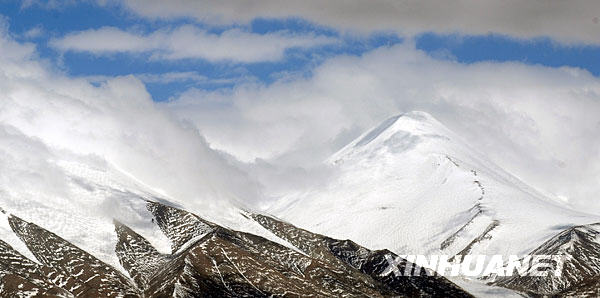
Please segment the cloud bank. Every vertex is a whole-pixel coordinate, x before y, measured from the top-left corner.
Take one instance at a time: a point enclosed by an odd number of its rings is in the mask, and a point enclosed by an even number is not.
[[[354,30],[364,32],[380,30],[392,30],[408,35],[412,35],[424,32],[451,33],[474,35],[493,33],[508,35],[517,38],[549,37],[562,42],[599,44],[600,40],[599,30],[600,2],[592,0],[558,1],[532,1],[456,0],[446,1],[424,0],[406,0],[398,1],[376,0],[285,1],[275,0],[247,1],[173,0],[166,6],[162,0],[124,0],[115,1],[140,16],[152,18],[168,18],[191,17],[204,22],[216,24],[239,23],[247,23],[256,18],[279,18],[300,17],[324,25],[344,30]]]
[[[49,44],[60,51],[86,52],[98,55],[104,55],[116,53],[126,53],[133,54],[146,53],[155,59],[177,60],[184,59],[204,59],[211,62],[233,62],[250,63],[270,61],[271,62],[283,59],[286,50],[294,48],[308,48],[336,43],[334,38],[309,34],[293,34],[285,31],[262,34],[257,34],[243,31],[239,29],[230,29],[218,34],[212,33],[191,25],[185,25],[172,29],[160,30],[147,34],[126,31],[112,27],[106,27],[71,33],[61,38],[52,40]]]
[[[514,63],[480,63],[467,65],[451,61],[432,58],[408,44],[377,49],[360,57],[348,56],[333,58],[316,68],[312,77],[282,80],[271,85],[249,84],[241,85],[230,91],[210,92],[192,89],[164,107],[197,125],[213,147],[224,150],[243,160],[250,161],[258,158],[272,164],[293,168],[318,164],[357,135],[394,114],[415,110],[421,110],[431,113],[443,123],[465,137],[472,146],[481,151],[501,166],[536,187],[567,198],[578,207],[600,211],[600,206],[595,197],[600,191],[600,117],[600,80],[585,71],[571,68],[552,68]]]
[[[0,178],[10,193],[11,185],[21,185],[37,179],[50,179],[34,189],[57,194],[61,189],[60,176],[52,178],[51,167],[43,165],[54,156],[48,152],[66,151],[79,156],[95,156],[154,189],[159,193],[176,201],[197,205],[208,205],[221,201],[248,203],[255,201],[260,197],[260,189],[254,181],[232,163],[229,156],[211,149],[197,129],[176,119],[166,111],[156,106],[141,81],[132,76],[111,78],[99,84],[91,84],[88,80],[69,78],[48,68],[37,60],[33,45],[17,43],[9,37],[5,31],[0,31],[0,120],[1,127]],[[39,163],[27,156],[33,149],[42,152]],[[5,202],[10,200],[17,201],[27,194],[16,194],[12,197],[0,197]],[[38,174],[33,175],[26,170],[30,162]],[[23,160],[25,168],[17,165]],[[10,140],[25,139],[18,142]]]

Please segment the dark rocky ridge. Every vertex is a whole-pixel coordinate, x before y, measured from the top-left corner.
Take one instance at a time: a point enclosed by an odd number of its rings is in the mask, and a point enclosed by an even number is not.
[[[600,297],[600,276],[595,276],[597,277],[585,278],[580,282],[574,285],[569,288],[562,291],[555,295],[561,297]]]
[[[310,232],[296,227],[290,224],[266,215],[252,214],[253,218],[266,228],[281,238],[286,240],[307,254],[315,258],[337,264],[342,267],[350,267],[372,278],[398,295],[407,295],[413,297],[426,297],[430,296],[447,297],[469,297],[471,296],[442,276],[429,276],[425,270],[419,270],[418,275],[409,277],[397,276],[390,274],[383,275],[388,266],[386,254],[395,259],[397,255],[388,250],[371,251],[349,240],[339,240]],[[400,272],[404,272],[406,266],[416,267],[404,260],[398,264]]]
[[[540,277],[515,275],[508,277],[496,277],[491,284],[519,291],[532,296],[549,295],[586,297],[597,297],[600,293],[600,224],[590,224],[568,228],[545,242],[529,254],[532,255],[560,255],[565,257],[561,276],[552,275]]]
[[[13,215],[9,217],[9,225],[17,235],[26,245],[39,262],[48,268],[46,277],[56,285],[79,297],[83,296],[110,297],[135,296],[140,293],[132,281],[117,270],[58,236],[32,223],[27,222]]]
[[[53,273],[50,268],[38,264],[30,260],[15,250],[9,245],[3,241],[0,241],[0,296],[5,297],[32,296],[59,297],[73,297],[69,292],[55,285],[49,278]]]
[[[0,295],[5,296],[82,297],[265,297],[269,296],[308,297],[388,297],[397,296],[416,297],[471,297],[468,293],[442,277],[425,275],[414,277],[396,277],[391,274],[382,275],[388,266],[385,257],[390,251],[371,251],[348,240],[338,240],[309,232],[268,216],[252,214],[247,215],[298,249],[290,248],[258,236],[225,228],[205,220],[194,214],[156,202],[148,202],[147,206],[161,230],[172,241],[172,254],[161,254],[145,239],[127,226],[115,221],[114,225],[118,240],[115,251],[123,267],[129,274],[130,278],[54,234],[15,216],[8,217],[11,227],[41,264],[29,260],[4,243],[0,243]]]

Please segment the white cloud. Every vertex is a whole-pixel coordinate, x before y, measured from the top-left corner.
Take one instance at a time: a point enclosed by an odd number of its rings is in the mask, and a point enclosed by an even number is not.
[[[0,185],[7,185],[15,181],[16,192],[26,192],[28,184],[38,183],[36,190],[49,189],[56,193],[63,191],[60,180],[45,163],[53,155],[43,152],[66,150],[74,154],[98,156],[144,183],[162,191],[176,200],[194,206],[233,201],[252,202],[258,198],[260,190],[256,183],[229,161],[230,157],[209,148],[204,138],[190,125],[182,123],[152,101],[142,82],[132,76],[112,78],[96,86],[85,79],[70,78],[46,68],[37,60],[32,46],[15,42],[0,29],[0,134]],[[0,195],[3,205],[11,200],[18,201],[20,196],[13,197]],[[41,152],[39,162],[27,156]],[[19,136],[36,141],[11,141]],[[27,171],[27,165],[32,164],[32,171]],[[69,195],[67,199],[78,200]],[[23,166],[17,164],[21,158]],[[39,170],[38,174],[31,173]]]
[[[430,113],[463,136],[475,147],[490,156],[492,160],[540,189],[571,198],[573,204],[600,212],[600,204],[594,198],[600,190],[600,130],[600,80],[583,70],[568,68],[552,68],[514,63],[481,63],[465,65],[452,61],[433,59],[409,44],[375,50],[360,57],[337,57],[316,68],[313,77],[307,79],[285,80],[267,86],[254,84],[241,85],[229,92],[208,92],[191,89],[166,107],[184,118],[194,122],[213,146],[229,152],[247,161],[257,158],[265,159],[273,165],[294,167],[315,165],[358,134],[393,114],[414,110],[423,110]]]
[[[512,0],[506,1],[484,0],[453,0],[449,1],[419,0],[390,1],[384,0],[328,0],[287,1],[275,0],[249,1],[172,0],[167,3],[160,0],[123,0],[118,2],[139,15],[152,18],[192,17],[204,22],[219,24],[225,24],[233,22],[246,23],[258,17],[273,18],[299,17],[332,27],[366,32],[374,30],[394,30],[408,35],[429,31],[441,33],[486,34],[491,32],[508,35],[519,38],[546,36],[565,42],[600,43],[598,18],[600,10],[600,2],[593,0],[555,1],[526,1]]]
[[[210,78],[193,71],[187,71],[181,72],[173,71],[175,72],[155,73],[134,73],[128,74],[135,77],[145,83],[166,84],[178,82],[181,83],[191,83],[199,85],[206,84],[233,84],[247,82],[256,80],[253,76],[236,77],[214,78]],[[111,76],[101,75],[93,75],[89,76],[82,76],[83,79],[96,84],[104,83],[115,78]]]
[[[229,61],[246,63],[281,60],[284,56],[286,50],[293,48],[307,48],[335,43],[337,39],[311,34],[294,34],[284,31],[262,34],[246,32],[239,29],[230,29],[218,34],[211,33],[190,25],[185,25],[169,30],[160,30],[147,34],[125,31],[112,27],[106,27],[71,33],[59,39],[54,39],[49,43],[54,47],[63,51],[86,52],[101,55],[116,53],[150,53],[153,58],[170,60],[187,59],[203,59],[213,62]]]
[[[359,57],[344,56],[331,59],[315,69],[311,78],[287,78],[267,86],[254,83],[241,84],[230,90],[207,91],[191,90],[182,95],[179,100],[163,105],[153,103],[140,80],[132,77],[107,78],[97,87],[85,79],[74,79],[48,70],[35,60],[34,45],[16,43],[2,33],[0,42],[0,123],[17,129],[24,135],[37,138],[49,147],[68,148],[82,154],[96,154],[126,170],[145,183],[161,189],[173,196],[189,202],[235,198],[256,202],[259,196],[255,178],[268,185],[276,195],[327,177],[319,166],[320,161],[353,137],[391,115],[402,111],[421,110],[429,112],[456,131],[502,166],[535,186],[569,198],[576,205],[600,212],[600,205],[594,197],[600,190],[597,182],[600,178],[600,81],[585,71],[567,68],[558,69],[512,63],[481,63],[466,65],[451,61],[434,59],[408,45],[381,48]],[[178,59],[192,55],[178,50],[186,44],[168,43],[170,37],[182,43],[190,40],[180,36],[208,36],[217,40],[217,46],[234,49],[226,54],[213,49],[202,53],[217,60],[246,48],[232,37],[232,47],[227,41],[227,33],[244,37],[250,33],[231,31],[214,36],[191,26],[143,35],[107,28],[68,35],[54,43],[66,50],[109,52],[148,52],[157,57]],[[261,51],[277,56],[259,44],[263,36],[251,35],[248,47],[255,55],[243,56],[246,61],[266,59]],[[156,81],[203,79],[191,73],[140,76],[141,80]],[[255,166],[247,167],[210,148],[224,149],[247,162],[262,157]],[[183,123],[174,118],[172,112],[194,124]],[[246,168],[254,177],[242,172],[241,167]],[[157,39],[167,44],[158,47]]]

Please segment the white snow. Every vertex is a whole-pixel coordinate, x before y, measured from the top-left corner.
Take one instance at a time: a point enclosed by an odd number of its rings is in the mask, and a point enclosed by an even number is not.
[[[495,165],[428,114],[421,112],[413,112],[391,118],[346,146],[326,161],[336,167],[340,174],[324,188],[316,188],[306,192],[290,194],[270,208],[269,212],[303,228],[336,238],[353,240],[371,249],[387,248],[398,254],[441,254],[454,255],[471,246],[470,254],[526,254],[567,226],[600,222],[599,217],[573,211],[544,196]],[[478,237],[483,239],[477,243],[468,245]],[[440,245],[448,238],[445,248]]]

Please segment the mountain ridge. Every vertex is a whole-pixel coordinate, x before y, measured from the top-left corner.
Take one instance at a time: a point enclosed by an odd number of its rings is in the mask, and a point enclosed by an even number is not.
[[[471,297],[468,293],[442,277],[432,277],[425,275],[411,278],[409,284],[391,276],[380,276],[385,264],[380,262],[375,269],[359,267],[338,255],[331,244],[337,240],[302,230],[269,217],[270,224],[285,225],[292,235],[299,232],[311,240],[307,246],[298,247],[307,254],[302,254],[259,236],[233,230],[206,221],[192,213],[149,200],[146,207],[155,217],[155,222],[173,243],[173,253],[161,254],[145,238],[116,220],[114,224],[118,239],[115,249],[117,256],[130,277],[126,276],[56,235],[34,224],[24,221],[15,215],[9,215],[9,220],[14,231],[43,265],[33,263],[0,241],[0,257],[10,255],[10,258],[0,258],[0,294],[37,295],[53,295],[57,297],[218,297],[318,296],[351,296],[386,297],[417,294],[422,297],[446,296]],[[277,233],[281,232],[264,223],[266,217],[251,215],[262,225]],[[355,245],[351,248],[370,254],[368,250]],[[316,249],[322,253],[316,255],[311,253]],[[5,262],[16,259],[20,262]]]
[[[270,209],[260,213],[225,202],[186,202],[166,197],[110,164],[71,155],[63,156],[57,151],[52,176],[63,177],[71,197],[77,197],[77,204],[71,204],[59,194],[37,192],[20,200],[2,198],[0,229],[0,292],[7,295],[44,294],[66,297],[111,291],[116,295],[193,297],[208,296],[212,292],[231,297],[238,295],[266,296],[275,293],[299,293],[328,296],[338,293],[380,295],[434,296],[443,293],[461,296],[511,294],[515,292],[499,290],[499,286],[527,295],[579,293],[578,286],[593,291],[600,265],[593,262],[587,270],[578,270],[587,258],[600,258],[594,252],[597,227],[589,223],[600,222],[600,217],[567,209],[538,193],[488,160],[433,117],[423,112],[412,112],[390,118],[358,137],[326,161],[340,173],[325,186],[287,196]],[[418,276],[400,279],[385,274],[386,255],[441,254],[452,256],[466,254],[490,254],[571,253],[567,250],[551,250],[565,244],[563,234],[580,231],[582,241],[571,242],[576,251],[561,279],[501,278],[485,277],[482,282],[469,279]],[[94,279],[108,278],[106,285],[88,284],[76,276],[80,270]],[[69,253],[70,258],[46,252],[54,248]]]

